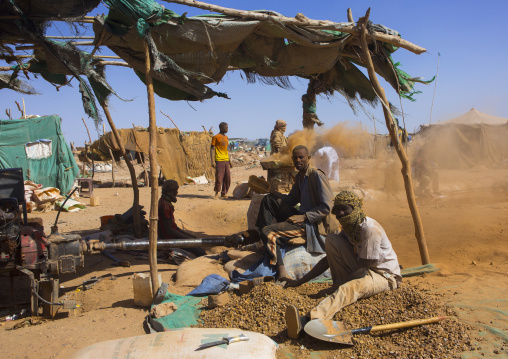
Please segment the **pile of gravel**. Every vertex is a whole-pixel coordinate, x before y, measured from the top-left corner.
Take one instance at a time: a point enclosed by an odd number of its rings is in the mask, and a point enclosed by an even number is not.
[[[219,308],[202,310],[200,318],[202,322],[198,327],[221,328],[237,328],[262,333],[270,337],[278,343],[284,343],[279,351],[304,357],[314,351],[320,351],[330,358],[388,357],[399,358],[448,358],[459,357],[461,352],[479,350],[478,338],[471,338],[473,328],[452,318],[439,323],[404,329],[368,334],[355,335],[353,347],[324,342],[303,334],[299,340],[288,339],[284,317],[286,307],[291,304],[299,308],[301,316],[306,314],[324,298],[318,292],[329,287],[329,284],[317,283],[309,283],[297,288],[284,289],[272,283],[266,283],[255,287],[250,293],[240,296],[233,293],[229,304]],[[346,328],[357,328],[427,318],[437,316],[455,316],[454,311],[442,303],[438,296],[429,294],[420,288],[405,284],[396,290],[382,293],[363,300],[344,308],[335,315],[334,320],[344,321]]]

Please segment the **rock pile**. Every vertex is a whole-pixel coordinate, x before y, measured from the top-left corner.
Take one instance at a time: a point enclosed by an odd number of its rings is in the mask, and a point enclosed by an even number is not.
[[[202,323],[199,327],[222,328],[232,327],[266,334],[279,343],[285,343],[283,350],[304,357],[312,351],[325,351],[330,358],[388,357],[401,358],[448,358],[459,357],[461,352],[480,349],[476,338],[472,338],[472,328],[459,322],[454,318],[434,324],[404,329],[354,336],[355,345],[351,347],[320,341],[304,334],[299,341],[292,341],[287,338],[284,314],[287,305],[292,304],[298,307],[301,315],[306,314],[324,298],[319,295],[320,290],[328,288],[330,284],[316,283],[307,284],[297,288],[284,289],[272,283],[266,283],[253,288],[251,292],[242,296],[232,295],[230,303],[223,307],[202,310],[201,317]],[[413,320],[445,315],[454,316],[454,311],[442,303],[439,298],[411,285],[402,284],[401,288],[362,300],[341,310],[335,315],[334,320],[344,321],[346,328],[355,328]]]
[[[239,150],[234,152],[230,152],[230,158],[232,163],[234,167],[246,166],[247,168],[252,167],[259,166],[261,160],[268,156],[264,153],[266,152],[252,151]]]

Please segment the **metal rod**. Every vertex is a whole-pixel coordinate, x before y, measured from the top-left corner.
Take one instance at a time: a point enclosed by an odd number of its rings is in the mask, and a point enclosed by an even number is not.
[[[72,192],[68,195],[67,195],[65,200],[64,201],[61,205],[57,214],[54,225],[52,226],[56,227],[57,225],[58,219],[61,212],[64,207],[64,206],[67,201],[74,193],[78,188],[79,187],[75,187]]]
[[[180,248],[210,247],[219,246],[224,246],[227,242],[226,237],[216,237],[212,238],[202,238],[180,239],[161,239],[157,240],[157,249]],[[146,250],[149,246],[149,240],[142,240],[138,241],[124,241],[116,243],[100,243],[101,250],[121,249],[122,250]]]

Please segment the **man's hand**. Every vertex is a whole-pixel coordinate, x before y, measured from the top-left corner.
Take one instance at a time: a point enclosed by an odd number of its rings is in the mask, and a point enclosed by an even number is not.
[[[329,287],[331,288],[326,288],[319,291],[316,295],[317,298],[325,297],[333,294],[336,290],[334,287]]]
[[[216,162],[212,162],[212,167],[215,168],[216,168]]]
[[[303,215],[294,215],[290,217],[289,217],[287,221],[290,223],[294,223],[294,224],[298,223],[302,223],[304,222],[306,218],[305,214]]]
[[[233,168],[233,166],[230,160],[229,162],[230,168]]]
[[[279,277],[278,280],[280,282],[285,282],[284,288],[295,287],[297,287],[301,285],[299,281],[288,277]]]

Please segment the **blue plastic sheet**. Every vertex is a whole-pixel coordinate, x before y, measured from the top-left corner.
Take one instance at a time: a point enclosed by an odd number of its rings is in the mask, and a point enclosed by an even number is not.
[[[229,280],[217,274],[211,274],[203,279],[200,285],[187,294],[187,296],[205,296],[209,295],[218,294],[224,291],[228,288],[230,283]]]

